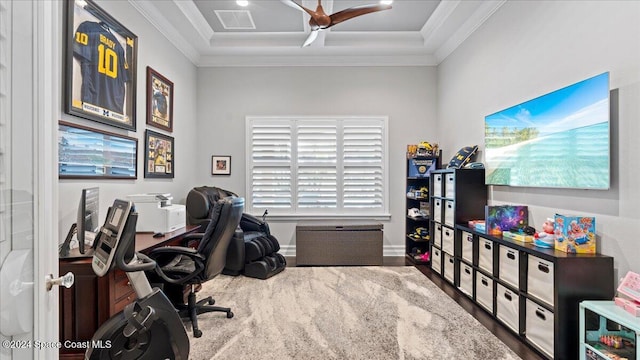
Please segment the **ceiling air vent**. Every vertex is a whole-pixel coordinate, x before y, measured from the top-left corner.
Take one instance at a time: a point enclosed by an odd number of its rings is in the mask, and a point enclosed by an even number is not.
[[[248,10],[215,10],[215,13],[224,28],[228,30],[249,29],[256,29],[254,22],[250,13]]]

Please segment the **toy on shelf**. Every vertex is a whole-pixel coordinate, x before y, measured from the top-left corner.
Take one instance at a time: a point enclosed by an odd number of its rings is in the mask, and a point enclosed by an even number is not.
[[[438,152],[438,147],[439,147],[437,143],[432,143],[425,141],[423,141],[418,144],[411,144],[407,145],[407,158],[437,156]]]
[[[555,247],[558,250],[570,253],[585,253],[596,254],[595,217],[567,216],[556,214],[554,219]]]
[[[615,304],[619,306],[631,314],[637,317],[640,317],[640,275],[631,271],[628,271],[624,278],[620,282],[617,291],[621,296],[615,298]]]
[[[509,231],[513,228],[525,228],[528,224],[528,206],[499,205],[501,206],[485,206],[486,232],[491,235],[502,235],[502,231]]]
[[[541,232],[537,232],[534,236],[534,245],[543,248],[554,248],[555,246],[554,221],[555,220],[551,218],[547,218],[547,220],[543,223]]]

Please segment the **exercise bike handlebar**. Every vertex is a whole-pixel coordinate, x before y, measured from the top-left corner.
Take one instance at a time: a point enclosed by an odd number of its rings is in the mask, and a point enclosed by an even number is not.
[[[132,251],[135,247],[135,242],[137,218],[138,214],[134,212],[132,212],[123,230],[119,245],[116,251],[115,256],[116,266],[126,272],[148,271],[155,269],[157,265],[155,261],[142,253]],[[136,259],[139,261],[131,261]]]
[[[148,271],[156,268],[156,262],[147,256],[141,253],[137,252],[136,251],[135,256],[139,262],[133,262],[127,263],[124,261],[124,257],[120,257],[116,258],[116,263],[117,267],[126,272]]]

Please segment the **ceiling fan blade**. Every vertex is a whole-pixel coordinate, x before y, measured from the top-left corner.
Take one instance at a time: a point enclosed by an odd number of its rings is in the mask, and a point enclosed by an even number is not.
[[[303,6],[292,0],[281,0],[282,3],[291,7],[302,11],[308,13],[312,18],[315,14],[315,11],[313,11]]]
[[[318,35],[319,31],[322,31],[319,29],[317,30],[312,30],[302,46],[302,47],[306,47],[308,46],[315,41]]]
[[[363,5],[346,9],[335,13],[330,15],[331,21],[330,27],[349,19],[366,14],[380,11],[390,9],[393,7],[390,5]]]

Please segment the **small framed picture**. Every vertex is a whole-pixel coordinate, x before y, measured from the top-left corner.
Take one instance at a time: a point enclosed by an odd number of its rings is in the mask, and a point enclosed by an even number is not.
[[[146,124],[171,132],[173,127],[173,83],[150,67],[147,67],[147,115]]]
[[[220,156],[212,155],[211,174],[214,175],[230,175],[231,169],[231,156]]]
[[[169,136],[154,132],[150,130],[146,130],[145,135],[145,170],[144,174],[145,178],[174,178],[174,157],[175,153],[174,144],[174,138]]]

